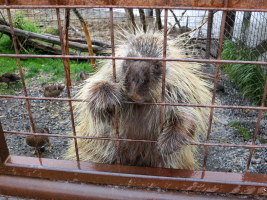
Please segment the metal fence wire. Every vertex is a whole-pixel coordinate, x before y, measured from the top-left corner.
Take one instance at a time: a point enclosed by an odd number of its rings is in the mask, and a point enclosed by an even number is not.
[[[6,178],[13,175],[19,179],[24,177],[39,178],[44,181],[51,180],[138,187],[239,194],[267,195],[267,109],[266,105],[267,85],[266,55],[267,50],[266,35],[267,2],[260,0],[247,0],[243,1],[233,0],[210,1],[204,0],[199,1],[187,0],[179,2],[175,1],[127,1],[76,1],[69,3],[61,1],[33,1],[0,0],[0,34],[8,29],[15,53],[0,53],[0,59],[5,59],[0,64],[0,72],[5,72],[6,58],[13,62],[16,58],[22,88],[13,95],[0,93],[0,180],[0,194],[9,195],[28,196],[22,192],[28,185],[21,180],[12,190],[12,178]],[[161,102],[139,103],[145,105],[160,106],[161,125],[162,127],[165,109],[169,106],[210,108],[207,136],[199,142],[189,144],[199,147],[198,159],[200,166],[198,171],[179,169],[153,168],[121,165],[119,162],[112,165],[106,164],[81,162],[77,140],[111,140],[116,142],[118,149],[121,142],[133,142],[154,143],[158,141],[152,140],[121,138],[118,115],[115,116],[116,130],[114,137],[97,137],[81,136],[76,132],[77,121],[73,108],[73,102],[83,102],[83,99],[73,98],[79,89],[75,79],[71,78],[69,69],[74,64],[71,60],[88,63],[93,59],[102,60],[111,60],[114,81],[116,82],[116,60],[162,61],[163,65]],[[169,103],[165,102],[165,78],[166,62],[176,62],[203,63],[203,71],[210,74],[209,81],[213,84],[211,104],[203,104]],[[156,13],[159,9],[163,36],[163,58],[143,57],[119,57],[115,53],[119,29],[131,26],[126,10],[132,10],[137,24],[142,27],[142,18],[140,10],[145,10],[147,26],[157,26]],[[65,75],[65,93],[60,97],[41,97],[40,86],[36,76],[31,79],[26,78],[27,72],[24,61],[30,59],[45,59],[61,60],[62,71]],[[241,89],[228,79],[232,77],[224,71],[224,66],[232,66],[260,68],[264,81],[262,88],[253,96],[260,96],[255,104],[245,95],[238,94]],[[31,21],[55,43],[43,42],[48,53],[40,54],[42,47],[35,45],[35,50],[27,51],[24,47],[25,43],[37,44],[38,36],[17,41],[20,37],[17,24],[20,18]],[[192,58],[168,58],[166,53],[167,37],[176,37],[180,34],[186,34],[189,50],[193,54]],[[47,136],[55,148],[51,150],[55,154],[43,153],[37,148],[37,155],[30,154],[24,142],[26,136]],[[89,28],[94,49],[97,55],[88,55],[86,38],[78,18],[71,10],[77,9]],[[74,141],[76,153],[76,160],[63,160],[63,155],[70,141]],[[232,84],[229,90],[231,101],[226,101],[227,92],[220,93],[221,84]],[[43,133],[38,128],[41,123],[50,128],[50,133]],[[251,134],[243,141],[240,135],[246,133]],[[233,52],[228,54],[224,51],[231,46]],[[98,42],[104,43],[104,47],[97,47]],[[134,104],[125,100],[124,104]],[[48,196],[39,191],[40,195]],[[215,101],[218,97],[222,101]],[[153,12],[152,16],[146,13]]]

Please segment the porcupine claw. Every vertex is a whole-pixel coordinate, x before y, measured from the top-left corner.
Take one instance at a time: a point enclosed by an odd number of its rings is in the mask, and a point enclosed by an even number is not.
[[[119,83],[115,83],[107,81],[98,81],[91,86],[89,90],[88,97],[87,96],[88,105],[92,113],[93,114],[97,116],[104,116],[106,117],[112,114],[113,114],[115,107],[120,104],[121,100],[121,95],[120,88],[118,84]]]

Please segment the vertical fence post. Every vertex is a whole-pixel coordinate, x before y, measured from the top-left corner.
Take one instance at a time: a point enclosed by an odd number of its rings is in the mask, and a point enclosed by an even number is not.
[[[112,57],[116,57],[115,56],[115,43],[114,28],[113,11],[112,7],[111,9],[110,7],[110,16],[109,14],[110,22],[110,33],[111,39]],[[114,118],[115,124],[115,135],[118,140],[120,137],[119,134],[119,109],[117,106],[115,109],[115,114]],[[113,79],[113,80],[116,84],[117,81],[116,68],[116,63],[114,58],[112,60]],[[116,141],[117,155],[117,164],[120,164],[120,142],[119,140]]]
[[[205,56],[208,60],[210,57],[211,43],[212,37],[211,39],[212,31],[213,19],[214,15],[214,11],[209,11],[208,14],[208,20],[207,35],[206,50],[206,56]]]
[[[0,168],[2,164],[3,165],[5,161],[8,157],[9,156],[9,152],[5,138],[4,133],[2,127],[1,120],[0,123]]]
[[[66,54],[67,55],[69,55],[69,39],[68,41],[69,33],[70,16],[70,10],[71,9],[67,8],[65,10],[65,23],[63,33],[64,31],[64,43]],[[69,86],[71,86],[70,69],[70,59],[68,58],[66,58],[66,68],[67,76],[69,80],[68,82]]]
[[[60,35],[61,47],[62,55],[66,55],[66,49],[64,43],[64,37],[61,24],[60,12],[59,8],[56,8],[56,12],[57,18],[58,28]],[[67,70],[68,68],[68,64],[66,58],[63,58],[64,69],[65,71],[66,85],[66,89],[68,98],[71,98],[70,87],[70,78]],[[76,131],[74,119],[73,108],[72,103],[73,102],[69,101],[69,105],[70,111],[71,121],[73,133],[74,136],[76,136]],[[78,168],[80,168],[80,160],[79,156],[77,139],[75,137],[74,140],[75,148],[76,152],[76,156],[77,164]],[[68,37],[66,37],[66,45],[68,42]]]
[[[253,136],[252,145],[256,145],[255,144],[259,130],[260,126],[260,124],[263,112],[265,111],[261,110],[260,110],[258,114],[256,125],[256,126]],[[261,107],[264,107],[265,105],[266,98],[267,94],[267,80],[266,78],[265,84],[263,97],[261,101]],[[255,148],[250,148],[250,153],[248,159],[246,168],[246,172],[250,171],[249,170],[250,165],[251,161],[254,151]]]
[[[227,11],[223,11],[222,19],[221,23],[220,32],[220,36],[219,43],[217,60],[221,60],[222,54],[222,49],[224,37],[225,24],[227,13]],[[220,69],[221,65],[222,64],[218,63],[216,65],[216,71],[214,77],[214,82],[213,93],[212,98],[211,105],[214,105],[216,100],[216,89],[218,84]],[[209,123],[208,131],[207,135],[206,142],[209,142],[211,133],[213,118],[214,112],[214,108],[211,108],[210,112]],[[206,168],[208,153],[208,146],[205,146],[204,149],[205,149],[204,154],[203,165],[202,167],[205,172]],[[225,0],[224,3],[225,7],[229,6],[228,5],[228,0]]]

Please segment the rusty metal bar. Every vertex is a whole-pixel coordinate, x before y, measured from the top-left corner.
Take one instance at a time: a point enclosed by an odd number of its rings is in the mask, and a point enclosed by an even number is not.
[[[217,59],[220,60],[221,58],[224,35],[225,24],[227,13],[226,11],[223,11],[222,20],[221,19],[220,37],[219,41],[218,54]],[[220,68],[221,66],[218,62],[216,65],[216,70],[213,83],[214,83],[213,89],[213,93],[212,98],[211,105],[213,105],[215,104],[216,94],[216,90],[219,78]],[[207,142],[209,141],[212,127],[212,124],[214,112],[214,108],[211,108],[210,113],[209,123],[207,136],[206,141]],[[205,149],[203,162],[203,166],[202,166],[204,171],[206,170],[206,166],[208,157],[208,148],[207,146],[203,149]],[[228,0],[224,0],[226,7],[228,4]]]
[[[176,7],[181,7],[189,9],[207,8],[214,9],[218,9],[223,7],[228,8],[235,9],[242,9],[242,8],[246,9],[249,5],[251,9],[267,9],[267,2],[262,0],[242,0],[244,1],[236,0],[229,0],[227,7],[225,5],[223,0],[212,1],[208,0],[185,0],[177,2],[177,0],[148,0],[144,1],[140,0],[133,1],[129,0],[112,0],[114,1],[106,0],[100,0],[96,1],[92,0],[88,0],[70,1],[67,6],[65,1],[36,0],[25,1],[17,0],[12,0],[9,5],[16,5],[20,7],[30,6],[34,7],[38,7],[43,6],[57,8],[68,7],[70,6],[79,8],[82,7],[94,6],[101,7],[114,6],[119,7],[130,6],[135,8],[139,8],[139,5],[143,7],[148,8],[156,6],[160,8],[165,6]],[[0,5],[6,5],[4,0],[0,0]]]
[[[15,156],[11,156],[6,163],[4,169],[0,169],[0,173],[3,173],[7,175],[12,175],[59,180],[76,181],[78,180],[83,182],[92,183],[118,185],[132,187],[161,188],[167,189],[186,190],[208,192],[220,192],[236,194],[250,194],[267,195],[267,175],[252,174],[248,173],[242,174],[218,172],[205,172],[204,179],[202,179],[202,171],[181,170],[143,167],[123,166],[103,164],[97,164],[81,162],[80,168],[75,167],[75,161],[63,161],[51,159],[43,159],[43,165],[40,166],[36,158]],[[31,162],[31,166],[27,164]]]
[[[167,57],[167,29],[168,17],[167,19],[168,13],[168,9],[164,9],[164,23],[163,40],[163,55],[162,57],[163,59]],[[165,103],[165,98],[166,82],[165,84],[166,76],[166,61],[163,61],[162,66],[162,90],[161,99],[161,103]],[[165,116],[165,105],[163,105],[161,106],[160,119],[160,126],[162,132],[163,128],[163,127],[165,119],[164,114]]]
[[[102,4],[99,6],[96,5],[90,6],[79,5],[74,8],[81,6],[87,8],[97,7],[110,8],[112,51],[112,56],[70,56],[66,55],[67,49],[65,45],[62,46],[62,55],[58,56],[48,55],[44,56],[40,55],[27,55],[9,54],[0,54],[0,57],[15,57],[19,60],[24,57],[58,58],[62,58],[63,62],[70,58],[75,58],[90,59],[94,58],[111,59],[112,63],[114,80],[116,83],[116,71],[115,60],[156,60],[163,61],[162,90],[162,103],[141,103],[144,105],[160,105],[163,110],[161,113],[164,122],[164,107],[169,106],[204,107],[211,108],[209,129],[207,139],[205,143],[195,143],[190,145],[203,145],[205,148],[205,154],[203,168],[205,171],[206,162],[208,155],[208,146],[250,148],[250,154],[248,159],[247,170],[249,169],[249,164],[255,148],[267,149],[267,146],[255,145],[261,118],[263,113],[267,109],[264,105],[267,91],[267,82],[266,80],[264,93],[261,106],[260,107],[215,105],[216,87],[218,82],[221,63],[231,63],[267,65],[267,62],[249,61],[231,61],[221,60],[221,53],[224,27],[221,23],[221,31],[218,58],[220,60],[198,59],[167,59],[166,54],[167,36],[165,32],[167,29],[168,9],[177,6],[183,5],[189,2],[193,2],[192,5],[201,10],[224,10],[222,22],[225,21],[225,12],[229,10],[237,10],[230,7],[235,5],[233,0],[224,1],[225,8],[199,8],[202,6],[208,6],[208,0],[185,0],[178,3],[174,0],[164,1],[164,6],[159,6],[164,0],[158,0],[154,1],[150,0],[144,2],[140,0],[135,2],[116,0],[112,1],[108,0],[108,4],[119,4],[120,6],[109,6],[100,3],[105,1],[101,0],[96,3]],[[0,173],[13,175],[74,181],[82,181],[91,183],[156,188],[158,187],[168,189],[191,190],[207,192],[221,192],[249,194],[267,195],[267,175],[254,175],[247,173],[243,174],[210,172],[204,171],[199,172],[195,171],[154,168],[142,168],[116,165],[118,166],[86,163],[79,162],[77,142],[76,139],[87,139],[110,140],[118,142],[122,141],[133,142],[158,142],[150,140],[136,140],[119,138],[118,126],[116,129],[116,137],[112,138],[100,138],[94,137],[76,136],[72,105],[72,101],[84,101],[80,99],[72,99],[70,95],[70,91],[67,87],[68,98],[57,98],[25,97],[6,95],[0,95],[0,98],[23,99],[29,102],[31,100],[41,100],[68,101],[70,106],[71,117],[73,132],[73,136],[69,136],[53,134],[30,133],[10,131],[3,131],[0,126],[0,146],[4,140],[1,137],[5,133],[10,134],[33,135],[37,136],[44,135],[51,137],[70,138],[74,139],[76,151],[77,161],[62,161],[43,159],[38,164],[38,159],[33,158],[10,156],[2,169],[0,166]],[[133,4],[142,5],[138,7],[142,8],[149,4],[156,5],[160,8],[165,10],[164,21],[164,41],[163,58],[127,58],[115,56],[114,43],[113,8],[117,7],[122,8],[139,8],[136,6],[121,6]],[[165,89],[165,73],[167,61],[193,62],[208,63],[216,63],[216,71],[214,79],[213,96],[211,105],[202,105],[170,103],[164,103]],[[253,141],[251,145],[223,144],[215,144],[209,143],[213,117],[214,108],[233,109],[244,109],[259,110]],[[61,46],[64,42],[60,21],[59,5],[64,1],[56,1],[57,5],[50,8],[57,8],[57,13],[58,27],[60,32]],[[267,2],[265,7],[265,1],[262,5],[258,4],[253,6],[260,6],[264,7],[263,11],[267,12]],[[56,187],[49,190],[59,194],[62,190],[57,191]],[[85,4],[92,4],[97,2],[91,0],[87,0]],[[24,4],[29,4],[18,0],[11,0],[11,2],[18,2]],[[18,187],[11,187],[15,183],[13,178],[13,183],[8,186],[14,190]],[[42,4],[48,0],[39,0],[38,5]],[[62,5],[62,8],[72,8],[72,6]],[[85,193],[75,193],[77,198]],[[212,7],[220,1],[212,1]],[[194,9],[194,7],[187,7],[186,9]],[[9,156],[4,152],[4,158]],[[67,194],[74,195],[67,190]],[[135,102],[122,102],[131,104]],[[244,0],[239,6],[243,6]],[[64,193],[58,196],[60,199]],[[32,191],[40,192],[39,189]],[[4,8],[11,8],[5,5]],[[1,157],[2,161],[7,160]],[[0,0],[0,5],[3,1],[4,0]],[[183,9],[181,6],[176,8]],[[0,181],[0,185],[3,186],[2,182]],[[52,4],[50,0],[48,4]],[[19,185],[23,185],[21,181]],[[153,8],[149,6],[146,8]],[[15,37],[13,29],[13,36]],[[66,75],[67,83],[68,79]]]
[[[168,200],[172,199],[183,200],[185,199],[190,200],[205,200],[211,198],[215,200],[226,200],[229,198],[216,195],[197,194],[189,193],[184,193],[177,191],[165,191],[163,192],[155,190],[149,189],[151,190],[136,188],[128,188],[115,186],[111,186],[90,184],[84,184],[69,182],[64,182],[49,180],[42,180],[34,178],[17,177],[4,175],[0,175],[0,190],[2,194],[10,196],[38,199],[55,199],[60,200],[73,199],[77,200],[100,199],[123,199],[132,200],[155,199]],[[27,182],[27,185],[24,183]]]
[[[24,132],[8,131],[4,131],[3,129],[3,133],[12,134],[25,135],[29,135],[44,136],[62,138],[69,138],[86,139],[105,140],[118,141],[137,142],[155,143],[158,141],[154,140],[149,140],[131,139],[121,138],[103,137],[98,137],[80,136],[72,136],[56,134],[52,134],[36,133]],[[227,147],[247,148],[258,148],[267,149],[267,146],[261,145],[242,145],[232,144],[214,143],[202,143],[198,142],[200,143],[188,143],[188,145],[210,146]]]
[[[62,55],[43,55],[23,54],[18,54],[20,55],[12,54],[0,54],[0,57],[5,57],[24,58],[64,58],[83,59],[89,59],[93,58],[98,59],[108,59],[127,60],[135,60],[154,61],[172,61],[177,62],[175,61],[184,62],[188,62],[207,63],[221,63],[219,64],[225,63],[246,64],[265,65],[267,65],[267,62],[263,61],[243,61],[229,60],[201,59],[194,59],[190,58],[182,59],[164,58],[144,57],[122,57],[114,56],[116,57],[108,56],[90,56]]]
[[[214,13],[213,11],[209,11],[208,14],[208,20],[207,33],[206,48],[206,54],[205,58],[208,59],[210,58],[211,41],[212,29],[213,19]]]
[[[222,105],[213,105],[207,104],[209,105],[201,104],[192,104],[174,103],[160,103],[155,102],[151,103],[140,103],[125,101],[123,101],[123,103],[130,104],[150,105],[157,105],[174,106],[193,107],[202,107],[213,108],[232,109],[239,109],[258,110],[267,110],[267,107],[262,107],[244,106],[240,106]],[[74,101],[85,102],[88,100],[69,98],[57,98],[39,97],[28,97],[20,96],[4,95],[0,95],[0,98],[19,99],[39,100],[43,100],[60,101]]]
[[[17,45],[17,39],[15,35],[14,30],[11,13],[10,9],[7,9],[7,13],[10,26],[10,30],[12,38],[14,49],[16,54],[17,54],[18,56],[19,52]],[[26,98],[28,95],[28,94],[24,77],[20,59],[21,58],[17,57],[17,63],[19,70],[20,78],[22,83],[24,95]],[[29,100],[25,99],[27,111],[28,111],[29,119],[33,132],[36,132],[35,127],[35,126],[32,114],[31,107]],[[41,154],[40,150],[36,147],[35,146],[35,150],[37,153],[41,164]],[[7,5],[8,4],[8,0],[6,0]]]
[[[263,111],[260,110],[258,114],[255,130],[253,136],[252,144],[255,145],[255,144],[258,134],[260,126],[261,119],[262,117]],[[267,94],[267,78],[265,82],[264,92],[261,102],[261,107],[264,107]],[[251,150],[250,148],[250,152],[247,163],[246,170],[248,173],[250,165],[252,157],[254,151],[253,147]]]
[[[62,55],[66,55],[66,50],[64,44],[64,38],[61,25],[60,12],[59,8],[57,8],[56,11],[58,25],[58,29],[60,34],[60,38],[61,44]],[[66,59],[63,59],[64,69],[65,70],[66,86],[67,95],[70,100],[71,97],[70,88],[69,86],[71,85],[70,81],[70,77],[68,77],[68,64]],[[74,118],[72,103],[73,102],[69,101],[69,105],[71,120],[72,128],[74,137],[75,135],[76,137],[76,132]],[[76,153],[77,164],[79,167],[79,161],[80,161],[79,157],[78,148],[77,140],[78,139],[74,138],[74,141]]]
[[[2,126],[1,121],[0,122],[0,169],[1,167],[4,163],[10,154],[9,155],[9,150],[6,142],[5,137]]]
[[[117,155],[117,164],[120,164],[120,144],[119,127],[119,108],[117,107],[115,107],[114,124],[115,122],[115,135],[117,139],[116,141]],[[109,16],[110,24],[109,22],[110,28],[111,45],[112,51],[112,57],[115,57],[115,48],[114,31],[114,25],[113,14],[113,10],[111,7],[109,10]],[[113,78],[113,82],[115,83],[117,82],[116,71],[116,64],[115,59],[112,59],[112,66]]]
[[[65,9],[65,23],[63,32],[64,38],[64,46],[66,53],[66,55],[69,55],[69,32],[70,16],[70,9],[66,8],[68,9]],[[70,87],[71,85],[70,68],[70,59],[68,58],[65,59],[66,64],[66,68],[67,76],[69,81],[68,83]]]
[[[258,9],[252,8],[228,8],[218,7],[214,8],[206,7],[197,7],[169,6],[133,6],[105,5],[102,6],[98,5],[50,5],[38,5],[40,6],[34,5],[0,5],[0,9],[46,9],[65,8],[128,8],[132,8],[139,9],[137,8],[144,9],[168,9],[187,10],[202,10],[207,11],[211,10],[216,11],[241,11],[262,12],[266,12],[267,8],[262,8]]]

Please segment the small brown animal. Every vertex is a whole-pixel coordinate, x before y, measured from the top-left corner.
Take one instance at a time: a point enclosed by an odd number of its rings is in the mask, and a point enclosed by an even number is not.
[[[38,136],[30,135],[25,138],[26,144],[32,147],[35,147],[35,149],[32,150],[32,152],[36,152],[36,148],[42,149],[41,148],[45,145],[48,144],[47,150],[51,150],[52,146],[48,137],[49,136]],[[36,128],[36,132],[39,133],[49,133],[49,129],[47,128]]]
[[[6,73],[1,76],[0,77],[0,82],[4,82],[7,83],[8,87],[6,88],[9,88],[11,82],[16,82],[20,80],[20,77],[18,75],[10,73]]]
[[[57,84],[53,84],[55,85],[51,85],[45,86],[44,84],[44,96],[47,97],[58,97],[63,90],[65,86]]]
[[[80,80],[85,80],[89,78],[89,73],[86,71],[84,70],[80,72],[79,75],[79,80],[82,81]]]

